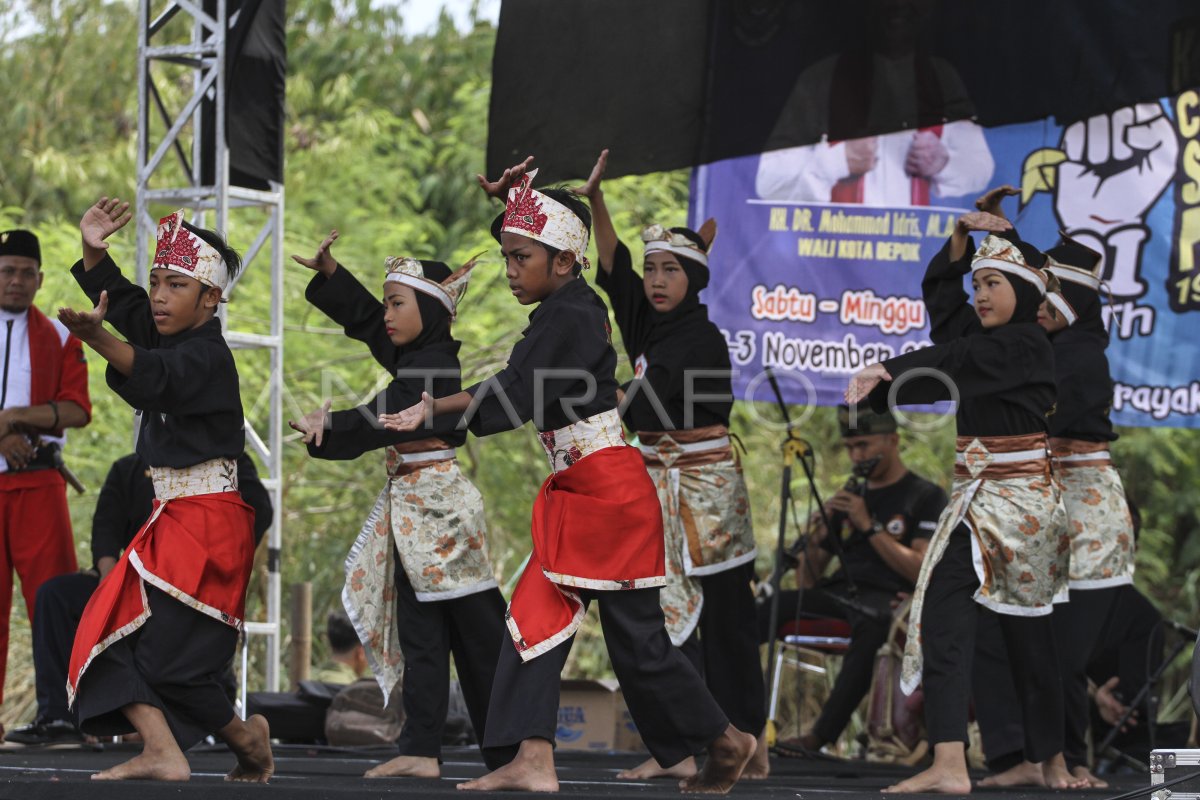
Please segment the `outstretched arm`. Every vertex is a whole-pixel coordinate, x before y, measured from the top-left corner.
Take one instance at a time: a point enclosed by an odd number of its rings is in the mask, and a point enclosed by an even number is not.
[[[619,241],[605,202],[601,185],[606,168],[609,149],[603,149],[588,179],[583,185],[572,188],[572,192],[588,199],[591,208],[594,237],[600,268],[606,273],[611,272],[615,251]]]
[[[130,344],[117,338],[103,327],[103,322],[108,306],[108,291],[102,291],[97,306],[91,311],[78,311],[67,308],[61,308],[58,313],[59,320],[74,335],[108,361],[115,370],[125,377],[131,376],[133,369],[135,351]]]
[[[337,262],[331,251],[332,244],[340,237],[336,228],[322,242],[313,258],[291,257],[294,261],[316,272],[305,291],[306,299],[342,328],[347,336],[367,345],[373,357],[383,368],[391,371],[396,365],[398,350],[386,333],[384,318],[384,308],[377,295],[365,288],[351,272]]]

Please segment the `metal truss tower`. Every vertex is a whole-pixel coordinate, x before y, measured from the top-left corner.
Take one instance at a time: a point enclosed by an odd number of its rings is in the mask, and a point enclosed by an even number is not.
[[[269,404],[265,429],[246,419],[246,440],[267,470],[262,482],[272,498],[274,517],[267,536],[266,620],[245,622],[246,635],[266,638],[266,690],[278,691],[281,641],[281,584],[283,337],[283,262],[284,194],[281,183],[262,191],[231,185],[229,151],[226,134],[227,68],[226,45],[238,14],[229,15],[227,0],[139,0],[137,186],[136,190],[137,266],[138,282],[145,286],[157,223],[150,206],[159,206],[168,213],[181,207],[191,210],[193,223],[227,232],[232,218],[259,226],[257,235],[243,254],[243,269],[226,295],[236,297],[236,285],[249,270],[269,270],[271,286],[269,332],[265,334],[232,330],[224,304],[220,312],[227,341],[235,351],[260,350],[269,353],[270,373],[263,395]],[[168,110],[191,70],[190,91],[178,112]],[[169,69],[185,78],[166,81],[162,73]],[[246,651],[242,651],[242,687],[246,686]],[[206,181],[201,163],[210,161],[210,176]]]

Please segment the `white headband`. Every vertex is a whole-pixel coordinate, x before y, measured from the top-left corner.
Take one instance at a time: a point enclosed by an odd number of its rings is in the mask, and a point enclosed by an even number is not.
[[[1072,325],[1078,320],[1078,315],[1070,304],[1062,294],[1058,292],[1048,292],[1046,295],[1047,302],[1053,306],[1063,317],[1067,322],[1068,325]]]
[[[648,255],[653,252],[668,252],[689,259],[708,268],[708,255],[689,239],[681,234],[668,230],[658,223],[645,228],[641,234],[644,244],[644,255]]]
[[[204,240],[183,226],[185,212],[181,209],[160,220],[157,229],[157,245],[151,269],[158,268],[172,270],[197,280],[204,285],[221,289],[223,294],[230,281],[229,270],[219,252]]]
[[[586,255],[589,238],[588,230],[581,219],[565,205],[542,193],[532,189],[532,179],[537,173],[536,169],[524,174],[518,184],[509,190],[501,231],[522,235],[551,246],[561,251],[571,251],[585,268],[591,266]]]
[[[1101,285],[1100,279],[1091,272],[1067,265],[1052,260],[1046,270],[1063,280],[1085,286],[1099,292]]]
[[[438,283],[424,276],[424,268],[419,260],[409,257],[389,257],[384,260],[387,271],[385,282],[394,282],[408,286],[437,300],[447,309],[452,320],[456,319],[458,303],[465,294],[470,279],[471,271],[476,263],[477,255],[450,275],[443,283]]]

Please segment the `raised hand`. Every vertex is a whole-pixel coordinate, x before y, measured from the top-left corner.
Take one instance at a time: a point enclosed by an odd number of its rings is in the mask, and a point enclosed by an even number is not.
[[[304,434],[302,441],[306,445],[311,443],[318,447],[322,446],[326,425],[326,420],[332,401],[327,399],[322,407],[307,414],[298,421],[289,420],[288,424],[293,429]]]
[[[92,342],[103,330],[103,322],[107,311],[108,303],[107,291],[102,291],[98,303],[92,311],[80,311],[68,308],[60,308],[57,315],[60,322],[77,338],[84,342]]]
[[[844,395],[846,402],[851,405],[855,405],[867,397],[874,388],[882,381],[891,381],[892,377],[882,363],[875,363],[861,370],[852,377]]]
[[[378,421],[388,430],[398,432],[405,432],[417,430],[425,421],[428,413],[432,410],[433,400],[428,393],[422,393],[421,401],[405,410],[396,413],[379,415]]]
[[[332,245],[339,237],[339,232],[334,228],[318,247],[314,258],[305,258],[294,254],[290,257],[297,263],[316,271],[328,277],[336,271],[337,263],[331,252]]]
[[[985,211],[976,211],[962,215],[956,222],[956,228],[959,232],[966,233],[972,231],[995,233],[1011,230],[1014,226],[1008,220]]]
[[[602,150],[586,182],[582,185],[569,189],[575,194],[591,199],[599,192],[604,174],[606,170],[609,149]]]
[[[476,179],[481,189],[490,197],[502,200],[506,200],[509,188],[521,178],[528,169],[534,159],[532,155],[527,157],[521,163],[506,169],[499,179],[495,181],[489,181],[481,174],[477,174]]]
[[[1001,205],[1003,198],[1020,195],[1020,190],[1008,184],[991,189],[975,201],[975,207],[980,211],[1002,218],[1006,218]]]
[[[101,197],[95,204],[86,211],[80,222],[80,228],[84,245],[97,250],[107,250],[109,246],[105,239],[126,225],[133,217],[129,210],[129,203],[116,198]]]

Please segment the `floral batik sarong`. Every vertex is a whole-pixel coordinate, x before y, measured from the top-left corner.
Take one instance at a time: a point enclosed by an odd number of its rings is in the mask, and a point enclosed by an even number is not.
[[[732,449],[726,426],[716,425],[683,431],[638,433],[641,452],[662,508],[666,558],[666,584],[659,598],[672,642],[677,646],[683,645],[698,624],[703,606],[703,594],[698,578],[732,569],[755,559],[756,551],[748,494],[741,466]]]
[[[948,505],[943,512],[922,563],[914,595],[902,672],[902,689],[910,695],[920,683],[922,667],[921,624],[924,599],[932,573],[945,552],[949,538],[961,522],[970,532],[973,562],[980,585],[974,596],[975,601],[997,613],[1022,616],[1050,615],[1054,603],[1066,600],[1070,544],[1060,487],[1051,474],[1044,434],[1000,437],[958,437],[954,484]]]
[[[1069,584],[1071,589],[1098,589],[1133,583],[1135,548],[1132,521],[1119,471],[1111,462],[1108,444],[1053,437],[1050,442],[1054,471],[1063,488],[1063,500],[1067,515],[1071,542]]]
[[[403,668],[396,603],[395,574],[397,555],[419,602],[434,602],[462,597],[498,586],[489,557],[482,497],[476,487],[461,473],[452,448],[407,453],[390,446],[386,456],[388,479],[345,561],[346,582],[342,594],[343,605],[362,642],[372,670],[386,698],[401,679]]]

